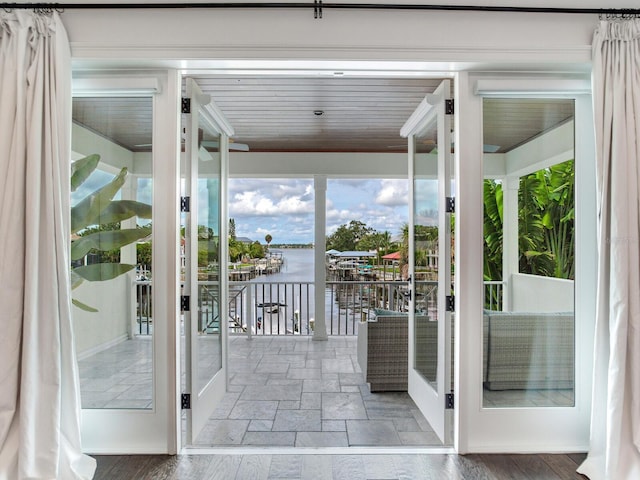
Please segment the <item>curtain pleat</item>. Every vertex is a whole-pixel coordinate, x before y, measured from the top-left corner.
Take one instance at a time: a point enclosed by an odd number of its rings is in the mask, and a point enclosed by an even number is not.
[[[43,15],[27,11],[0,11],[0,168],[0,299],[3,333],[0,342],[0,479],[89,479],[93,477],[95,461],[81,453],[79,383],[75,356],[70,309],[69,207],[71,98],[70,89],[70,52],[65,30],[57,14]]]
[[[593,43],[593,87],[596,146],[598,241],[599,246],[594,378],[590,448],[587,458],[578,470],[593,480],[631,480],[640,478],[640,198],[640,20],[632,19],[602,21],[595,33]]]

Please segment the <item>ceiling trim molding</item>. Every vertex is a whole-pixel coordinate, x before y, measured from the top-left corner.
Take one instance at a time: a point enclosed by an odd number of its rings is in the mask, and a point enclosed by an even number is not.
[[[589,72],[591,63],[591,46],[561,46],[553,49],[543,48],[508,48],[503,45],[487,46],[468,45],[464,46],[415,48],[404,46],[347,46],[325,47],[269,45],[181,45],[151,45],[129,44],[109,45],[71,42],[72,59],[76,68],[93,68],[97,65],[119,65],[130,67],[134,65],[140,68],[160,67],[164,68],[228,70],[230,74],[241,67],[225,68],[225,60],[240,59],[247,62],[246,68],[251,68],[251,61],[260,61],[266,58],[283,61],[292,60],[303,60],[324,62],[328,59],[336,61],[347,60],[355,63],[356,70],[358,61],[375,61],[388,63],[388,71],[398,70],[392,65],[401,62],[418,62],[416,69],[410,71],[428,74],[433,71],[448,72],[460,70],[517,70],[546,69],[552,71],[577,72]],[[327,71],[333,70],[328,66]]]
[[[161,92],[160,80],[156,77],[146,77],[122,76],[118,75],[116,76],[103,76],[74,78],[72,81],[72,91],[73,96],[78,97],[119,96],[119,97],[132,96],[136,97],[143,96],[150,96]]]

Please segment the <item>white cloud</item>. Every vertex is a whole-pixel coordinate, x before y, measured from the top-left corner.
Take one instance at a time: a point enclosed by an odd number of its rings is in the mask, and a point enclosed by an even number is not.
[[[235,219],[237,235],[262,240],[267,233],[272,235],[275,243],[307,243],[313,241],[314,229],[314,193],[312,179],[229,179],[229,216]],[[407,195],[408,185],[406,180],[350,179],[340,179],[328,181],[326,208],[327,235],[333,233],[340,225],[347,224],[352,220],[359,220],[378,231],[389,230],[394,236],[399,233],[403,224],[407,222]]]
[[[381,181],[380,188],[376,194],[375,201],[376,204],[388,206],[398,206],[407,205],[408,201],[408,180],[387,179]]]
[[[252,191],[248,191],[235,194],[231,199],[229,207],[230,216],[266,216],[285,215],[306,214],[313,213],[314,209],[313,202],[303,200],[297,196],[287,196],[276,199],[266,196],[262,192]]]

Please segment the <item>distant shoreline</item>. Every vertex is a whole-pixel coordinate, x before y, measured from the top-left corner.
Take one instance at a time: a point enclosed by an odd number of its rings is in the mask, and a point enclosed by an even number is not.
[[[313,249],[315,245],[311,244],[273,244],[273,243],[269,245],[270,250],[271,249]]]

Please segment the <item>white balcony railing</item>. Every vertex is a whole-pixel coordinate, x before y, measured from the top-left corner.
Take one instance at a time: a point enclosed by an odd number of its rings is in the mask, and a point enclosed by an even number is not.
[[[228,323],[231,333],[253,335],[312,335],[315,324],[316,308],[313,282],[251,282],[230,281],[229,286],[228,309],[229,314]],[[409,309],[408,283],[404,281],[328,281],[325,286],[324,309],[327,335],[356,335],[358,322],[373,317],[376,308],[402,312]],[[219,333],[220,323],[220,311],[218,303],[217,281],[200,281],[196,316],[200,333]],[[136,302],[134,328],[136,335],[147,335],[152,333],[152,286],[150,281],[136,281],[134,285]],[[417,281],[416,286],[416,310],[437,319],[437,281]],[[500,281],[485,282],[485,308],[501,311],[504,283]]]

